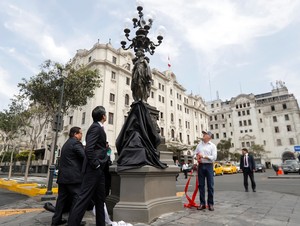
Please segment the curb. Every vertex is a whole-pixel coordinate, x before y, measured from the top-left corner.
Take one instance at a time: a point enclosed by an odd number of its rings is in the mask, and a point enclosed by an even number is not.
[[[0,181],[0,188],[1,188],[12,191],[18,193],[26,195],[32,197],[36,196],[43,195],[46,193],[47,189],[45,188],[38,188],[38,184],[36,183],[18,183],[14,180],[9,180],[1,178]],[[52,188],[53,195],[58,193],[58,188]]]
[[[300,174],[299,176],[295,175],[289,175],[291,176],[283,175],[281,176],[268,176],[268,179],[300,179]]]

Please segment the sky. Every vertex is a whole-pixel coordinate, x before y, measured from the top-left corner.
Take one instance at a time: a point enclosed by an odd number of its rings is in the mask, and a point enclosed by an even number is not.
[[[161,71],[169,70],[168,63],[172,64],[170,68],[176,76],[178,82],[185,87],[187,94],[199,95],[206,101],[214,100],[218,97],[224,101],[241,94],[259,94],[269,92],[276,86],[276,81],[283,81],[292,94],[300,101],[300,0],[253,0],[249,1],[241,0],[144,0],[139,2],[143,3],[145,19],[152,17],[154,21],[149,36],[154,42],[161,26],[165,27],[163,43],[156,49],[155,55],[150,56],[150,66]],[[120,42],[124,37],[123,32],[127,20],[137,16],[136,5],[136,0],[50,0],[46,1],[36,0],[0,0],[0,110],[7,109],[13,95],[18,94],[17,84],[22,82],[22,78],[29,78],[36,75],[40,70],[40,66],[45,60],[50,59],[64,64],[74,57],[78,49],[90,49],[99,40],[100,44],[110,42],[115,49],[121,48]]]

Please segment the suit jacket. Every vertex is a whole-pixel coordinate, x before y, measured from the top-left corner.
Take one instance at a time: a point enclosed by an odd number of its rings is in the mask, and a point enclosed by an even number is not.
[[[76,139],[77,138],[72,137],[67,140],[63,146],[61,152],[59,164],[59,167],[57,183],[66,184],[70,184],[81,183],[82,181],[82,166],[85,155],[84,150],[84,148],[81,142]]]
[[[250,171],[253,171],[255,168],[255,162],[253,156],[248,154],[248,163]],[[243,170],[244,170],[244,155],[242,155],[240,159],[240,169]]]
[[[107,152],[106,143],[106,134],[103,127],[97,122],[94,122],[89,128],[86,135],[86,136],[85,159],[83,165],[83,172],[85,172],[86,168],[88,165],[95,169],[100,165],[102,169],[104,168],[106,163],[108,159]]]

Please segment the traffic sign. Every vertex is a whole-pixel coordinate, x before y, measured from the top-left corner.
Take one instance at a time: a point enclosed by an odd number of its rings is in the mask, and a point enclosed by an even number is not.
[[[300,146],[294,146],[295,153],[296,152],[300,152]]]

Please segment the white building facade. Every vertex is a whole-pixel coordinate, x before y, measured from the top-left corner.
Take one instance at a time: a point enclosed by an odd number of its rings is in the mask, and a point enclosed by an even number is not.
[[[97,43],[89,50],[78,50],[76,55],[72,60],[74,64],[81,64],[98,69],[103,81],[101,87],[95,90],[95,96],[88,100],[88,104],[77,109],[71,110],[64,117],[64,127],[58,139],[58,149],[60,149],[68,137],[68,134],[71,127],[78,126],[82,128],[83,134],[83,144],[85,141],[85,134],[92,122],[91,112],[96,106],[101,105],[105,107],[107,112],[107,120],[104,126],[107,134],[108,141],[114,153],[116,151],[115,142],[128,114],[130,110],[130,106],[133,101],[131,90],[131,70],[133,66],[131,61],[134,56],[131,52],[120,49],[116,50],[109,44],[101,44]],[[185,154],[192,156],[192,148],[194,141],[201,137],[201,131],[207,129],[208,121],[205,104],[201,97],[185,93],[186,90],[178,83],[175,74],[169,70],[162,72],[152,68],[152,86],[150,96],[147,101],[151,106],[156,107],[159,112],[159,119],[157,122],[161,132],[161,136],[165,137],[166,144],[172,143],[173,144],[182,145],[187,147]]]
[[[237,96],[228,101],[215,100],[207,103],[207,109],[210,116],[209,124],[209,128],[214,134],[214,141],[217,145],[221,140],[227,140],[231,137],[231,147],[230,152],[237,152],[241,153],[241,148],[247,148],[251,150],[251,146],[255,144],[262,145],[267,153],[262,157],[262,161],[271,164],[280,164],[283,158],[287,158],[293,154],[296,158],[298,154],[294,152],[294,146],[300,145],[300,112],[297,100],[294,95],[289,93],[287,88],[281,81],[271,92],[255,95],[251,94],[247,95],[243,94]]]

